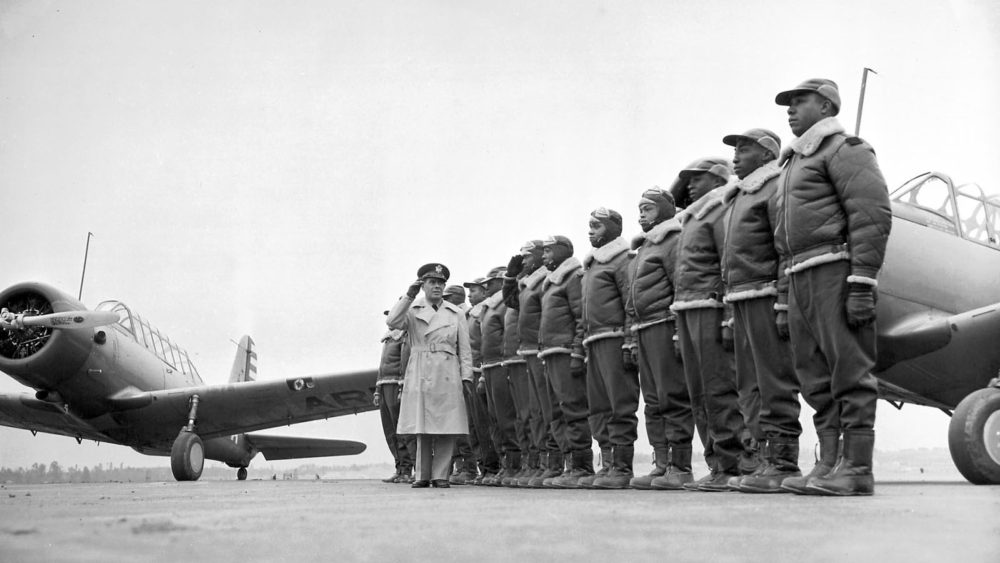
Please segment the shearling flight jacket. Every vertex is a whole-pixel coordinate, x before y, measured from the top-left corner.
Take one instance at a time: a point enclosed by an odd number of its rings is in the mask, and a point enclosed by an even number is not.
[[[634,323],[631,328],[633,333],[644,328],[667,321],[673,318],[670,307],[674,299],[674,278],[676,266],[678,241],[681,228],[680,220],[675,217],[657,224],[648,231],[640,234],[633,238],[631,246],[636,253],[630,264],[630,286],[626,304],[626,308]]]
[[[781,156],[784,167],[778,181],[778,219],[776,229],[776,243],[779,251],[787,261],[790,274],[818,265],[840,260],[850,260],[850,273],[847,281],[877,286],[877,276],[883,262],[892,219],[886,183],[879,168],[872,147],[858,137],[848,137],[836,118],[830,117],[816,123],[800,137],[794,140]]]
[[[538,357],[543,358],[549,355],[560,353],[568,353],[580,358],[584,358],[582,312],[582,266],[576,258],[569,257],[547,276],[543,285],[542,306],[539,333],[539,350]]]

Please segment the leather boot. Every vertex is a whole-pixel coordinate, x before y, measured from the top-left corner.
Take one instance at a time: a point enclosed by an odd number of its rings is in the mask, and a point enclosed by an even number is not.
[[[569,457],[560,451],[549,452],[549,462],[547,472],[543,474],[541,486],[544,488],[559,488],[553,483],[556,479],[562,476],[562,474],[568,471],[568,465]]]
[[[782,483],[786,478],[801,477],[801,473],[797,464],[799,452],[798,438],[772,437],[766,441],[763,447],[764,455],[764,462],[759,469],[750,475],[744,476],[738,488],[741,493],[786,493],[790,491],[781,488]]]
[[[381,480],[384,483],[397,483],[401,472],[401,469],[397,467],[395,473],[388,477]]]
[[[472,485],[477,477],[477,466],[475,462],[470,462],[466,460],[458,465],[458,471],[449,478],[450,485]]]
[[[413,471],[412,467],[403,466],[405,467],[401,467],[399,474],[396,479],[395,483],[407,484],[411,484],[413,481]]]
[[[836,464],[841,452],[839,431],[833,430],[822,430],[817,433],[819,450],[819,454],[813,469],[808,474],[797,477],[789,477],[782,481],[781,488],[794,493],[803,495],[818,494],[807,489],[807,484],[810,479],[823,476],[830,472]]]
[[[633,475],[632,463],[633,465],[634,447],[631,445],[615,445],[612,450],[612,463],[611,468],[606,475],[597,477],[592,482],[593,487],[599,489],[624,489],[628,488]]]
[[[743,441],[744,450],[739,457],[738,464],[738,475],[730,479],[727,484],[731,490],[738,491],[741,483],[745,477],[758,471],[764,463],[765,456],[763,451],[765,444],[765,440],[759,440],[749,437]]]
[[[516,482],[519,474],[522,468],[522,454],[519,450],[515,452],[509,452],[505,458],[505,468],[506,474],[501,480],[499,484],[505,487],[516,487]]]
[[[825,476],[817,477],[809,480],[806,487],[808,491],[827,496],[863,496],[872,495],[874,491],[874,478],[872,472],[872,460],[874,441],[874,431],[870,429],[851,429],[844,432],[843,456],[835,468]]]
[[[521,487],[528,488],[532,479],[540,473],[540,460],[543,453],[535,450],[529,452],[529,454],[525,459],[525,469],[517,481],[517,487]]]
[[[578,482],[582,478],[594,475],[593,462],[593,450],[589,449],[577,450],[572,452],[571,457],[570,470],[559,477],[553,480],[553,485],[559,488],[572,489],[579,488]]]
[[[669,461],[664,475],[653,479],[650,485],[652,489],[661,490],[679,490],[683,489],[685,485],[694,481],[693,475],[691,469],[692,448],[689,444],[685,446],[671,446]]]
[[[595,488],[593,484],[596,479],[608,475],[613,465],[613,451],[611,447],[606,448],[602,448],[600,453],[601,467],[595,474],[580,478],[576,485],[580,488]]]
[[[664,475],[667,469],[668,461],[668,447],[654,447],[653,468],[649,474],[644,476],[637,476],[632,479],[628,485],[632,488],[642,490],[650,490],[652,481],[656,478]]]

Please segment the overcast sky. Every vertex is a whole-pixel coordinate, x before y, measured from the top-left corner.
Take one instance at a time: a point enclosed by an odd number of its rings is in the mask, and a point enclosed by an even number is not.
[[[525,239],[567,234],[585,256],[588,212],[601,205],[624,215],[627,237],[637,233],[637,196],[651,185],[669,186],[680,167],[703,155],[732,156],[722,136],[764,126],[791,140],[783,108],[773,104],[775,94],[813,76],[832,78],[842,87],[841,123],[853,131],[863,67],[871,67],[860,134],[874,146],[890,187],[932,168],[1000,194],[996,155],[1000,115],[1000,5],[991,0],[913,1],[483,2],[464,1],[166,2],[0,2],[0,191],[2,210],[0,288],[25,280],[45,281],[76,295],[88,231],[94,233],[82,300],[91,308],[103,299],[121,299],[189,351],[207,383],[225,382],[239,336],[249,332],[259,345],[261,379],[377,367],[385,310],[396,300],[425,261],[448,264],[455,282],[467,281],[506,261]],[[168,463],[118,447],[86,444],[0,428],[0,467],[58,460],[65,466],[111,462],[145,466]],[[878,416],[879,449],[947,445],[947,417],[935,410],[911,406],[898,413],[883,401]],[[282,429],[282,433],[365,440],[371,447],[357,462],[389,461],[376,413]],[[0,377],[0,392],[27,391],[11,380]],[[814,439],[808,419],[804,448]]]

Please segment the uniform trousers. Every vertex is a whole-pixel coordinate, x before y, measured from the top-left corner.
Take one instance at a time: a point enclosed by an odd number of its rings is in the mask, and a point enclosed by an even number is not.
[[[516,424],[516,413],[507,374],[507,366],[494,365],[490,367],[483,367],[483,376],[486,380],[487,400],[491,416],[496,424],[495,445],[500,456],[520,452],[520,445],[517,439]]]
[[[614,446],[632,446],[637,438],[637,414],[639,398],[639,384],[637,372],[625,369],[622,348],[624,337],[613,337],[594,340],[588,343],[587,376],[587,396],[590,414],[589,419],[592,434],[603,451]]]
[[[400,411],[400,401],[398,393],[400,388],[398,384],[382,384],[377,387],[380,395],[380,416],[387,445],[394,458],[396,470],[404,469],[408,470],[413,467],[416,450],[416,444],[412,435],[400,435],[396,432]]]
[[[745,451],[740,438],[745,427],[738,403],[739,397],[731,354],[725,351],[721,343],[720,328],[723,315],[723,308],[701,308],[676,311],[685,373],[697,425],[702,416],[707,429],[707,438],[702,438],[706,451],[705,455],[710,467],[719,472],[737,474],[738,457]],[[699,435],[706,436],[699,424]]]
[[[813,418],[816,431],[869,430],[874,427],[877,397],[877,382],[871,371],[875,364],[876,354],[876,334],[875,323],[854,330],[847,323],[845,307],[848,291],[846,278],[850,275],[850,266],[848,261],[838,261],[810,268],[790,275],[789,301],[789,323],[795,370],[806,402],[816,411]]]
[[[448,480],[456,435],[416,434],[416,457],[415,480]]]
[[[522,452],[538,452],[531,432],[530,419],[530,391],[531,385],[529,379],[526,362],[519,359],[506,364],[511,396],[515,413],[515,433],[516,439]]]
[[[640,329],[636,334],[638,343],[638,357],[640,384],[645,405],[644,410],[645,427],[649,441],[654,448],[664,448],[669,445],[689,446],[693,440],[694,420],[691,402],[682,363],[675,353],[672,339],[675,325],[675,321],[667,321]]]
[[[485,393],[474,392],[471,396],[465,395],[466,404],[470,422],[470,432],[469,436],[470,442],[477,455],[481,473],[497,473],[499,469],[499,459],[491,431],[491,423],[487,408]],[[475,386],[478,390],[478,383],[482,377],[481,373],[474,373]]]
[[[777,298],[770,296],[733,302],[736,367],[737,378],[742,396],[751,395],[750,402],[756,406],[757,418],[748,423],[755,438],[775,437],[796,438],[801,434],[799,388],[792,362],[791,345],[777,335],[774,307]],[[744,419],[749,413],[744,410]]]
[[[567,353],[554,353],[543,357],[546,376],[550,389],[558,404],[565,425],[563,450],[564,454],[585,450],[591,451],[593,442],[588,421],[589,410],[587,399],[586,374],[574,375],[571,370],[571,356]],[[552,431],[557,433],[557,428],[553,426]]]
[[[543,362],[536,354],[526,355],[529,378],[531,382],[531,401],[537,404],[538,414],[534,425],[539,451],[554,452],[565,451],[565,423],[562,412],[547,380]]]

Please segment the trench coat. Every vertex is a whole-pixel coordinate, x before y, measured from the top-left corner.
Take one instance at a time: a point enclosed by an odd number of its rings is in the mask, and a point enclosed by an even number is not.
[[[455,435],[468,433],[467,411],[463,394],[463,380],[473,381],[469,333],[465,313],[458,307],[444,300],[436,311],[422,296],[414,300],[404,295],[390,311],[386,321],[389,328],[406,329],[409,358],[405,370],[397,434],[422,434]]]

